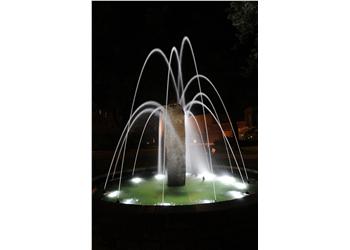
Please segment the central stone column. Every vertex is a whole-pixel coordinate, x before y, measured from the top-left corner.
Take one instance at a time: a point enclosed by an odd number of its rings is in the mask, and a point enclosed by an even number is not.
[[[166,152],[165,157],[165,164],[166,166],[168,179],[167,184],[169,186],[181,186],[185,185],[186,171],[185,129],[184,117],[184,113],[181,106],[178,104],[171,104],[167,106],[167,119],[165,131],[165,148]]]

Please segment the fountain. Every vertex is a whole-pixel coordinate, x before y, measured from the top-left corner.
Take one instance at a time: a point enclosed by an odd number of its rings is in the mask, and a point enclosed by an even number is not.
[[[112,204],[125,207],[151,207],[155,208],[166,207],[196,207],[213,208],[223,205],[236,205],[256,199],[257,189],[257,173],[247,169],[228,112],[218,91],[213,83],[205,76],[198,73],[197,66],[191,43],[187,36],[183,38],[180,49],[173,47],[168,58],[162,50],[157,48],[152,50],[147,57],[141,70],[137,83],[131,106],[130,117],[120,137],[115,150],[105,180],[94,180],[94,185],[98,191],[94,193],[94,199],[105,204]],[[160,56],[166,64],[168,69],[167,73],[165,99],[163,104],[153,101],[148,101],[135,108],[136,101],[144,70],[152,56]],[[150,121],[158,118],[157,167],[144,169],[136,168],[140,152],[141,143]],[[209,138],[208,120],[211,116],[222,137],[227,158],[227,164],[219,163],[214,160]],[[128,142],[133,127],[142,122],[143,127],[134,156],[133,163],[126,167],[127,150]],[[186,83],[183,78],[182,64],[184,49],[187,44],[190,50],[196,74]],[[217,108],[221,108],[229,123],[232,133],[234,143],[230,143],[223,130]],[[204,83],[211,88],[215,98],[222,104],[216,108],[209,94],[201,90]],[[202,126],[192,111],[194,106],[199,106],[203,119]],[[172,86],[175,91],[176,99],[175,103],[169,103],[169,91]],[[188,89],[197,87],[199,91],[187,102]],[[174,59],[176,66],[176,73],[172,64]]]

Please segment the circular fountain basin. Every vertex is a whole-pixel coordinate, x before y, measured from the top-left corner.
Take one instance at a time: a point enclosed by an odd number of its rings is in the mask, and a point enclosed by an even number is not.
[[[123,181],[119,192],[119,180],[115,179],[108,184],[106,190],[104,187],[105,176],[95,180],[93,184],[94,191],[93,196],[95,203],[108,207],[131,210],[156,211],[205,211],[236,206],[240,206],[255,203],[257,198],[257,173],[251,170],[247,170],[249,175],[249,182],[243,181],[236,175],[224,171],[218,172],[214,175],[210,173],[194,174],[186,173],[186,185],[178,187],[168,187],[166,183],[166,176],[157,174],[153,171],[139,170],[132,175],[128,172],[127,176],[123,176]]]

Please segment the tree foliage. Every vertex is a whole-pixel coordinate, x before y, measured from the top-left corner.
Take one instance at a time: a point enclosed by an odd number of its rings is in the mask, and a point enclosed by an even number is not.
[[[233,26],[236,30],[236,36],[239,41],[239,45],[234,47],[234,49],[247,51],[246,61],[244,65],[241,69],[241,74],[245,77],[253,77],[257,76],[258,45],[258,2],[253,2],[244,1],[242,2],[231,2],[228,11],[228,16],[227,18],[231,21]]]

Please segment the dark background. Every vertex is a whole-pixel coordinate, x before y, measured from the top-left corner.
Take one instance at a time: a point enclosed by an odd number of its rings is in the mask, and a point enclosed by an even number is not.
[[[151,50],[157,47],[169,55],[172,46],[180,47],[182,38],[186,35],[190,38],[196,57],[199,73],[207,76],[214,83],[221,95],[229,111],[232,120],[235,121],[242,118],[244,108],[257,105],[257,2],[101,2],[92,2],[92,93],[93,111],[101,110],[110,112],[118,126],[122,127],[126,124],[130,109],[138,77],[144,61]],[[140,87],[136,105],[150,99],[164,103],[167,67],[157,55],[147,66]],[[184,82],[189,80],[193,75],[195,71],[192,63],[189,49],[185,49],[183,66]],[[205,91],[213,94],[211,89],[203,87]],[[99,128],[93,126],[93,131]]]

